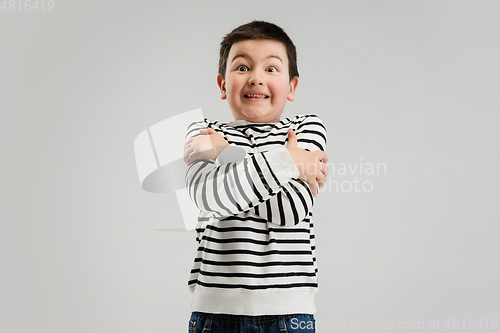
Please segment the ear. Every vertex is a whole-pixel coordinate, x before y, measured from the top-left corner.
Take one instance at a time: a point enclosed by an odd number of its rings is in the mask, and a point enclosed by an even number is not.
[[[221,93],[221,99],[223,100],[227,99],[226,89],[226,85],[225,81],[220,73],[219,75],[218,73],[217,78],[217,83],[220,89]]]
[[[293,101],[294,99],[294,94],[298,84],[298,77],[296,76],[290,81],[289,86],[289,91],[287,99],[290,101]]]

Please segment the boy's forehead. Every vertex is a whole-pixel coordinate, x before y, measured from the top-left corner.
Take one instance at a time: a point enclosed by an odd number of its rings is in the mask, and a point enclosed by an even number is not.
[[[253,58],[262,57],[266,58],[271,57],[277,57],[283,62],[287,61],[286,49],[283,43],[278,41],[273,40],[259,39],[254,40],[246,40],[237,42],[232,45],[229,54],[228,58],[229,62],[231,62],[238,57],[248,57]]]

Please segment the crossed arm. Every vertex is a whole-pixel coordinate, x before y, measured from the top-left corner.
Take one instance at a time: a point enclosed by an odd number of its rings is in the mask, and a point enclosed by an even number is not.
[[[189,165],[186,175],[186,186],[192,199],[199,209],[209,212],[212,217],[222,219],[228,216],[242,214],[254,214],[272,223],[288,226],[295,225],[307,217],[314,203],[314,197],[316,180],[322,188],[328,171],[327,156],[320,148],[326,147],[326,130],[319,117],[309,116],[296,128],[296,136],[289,133],[287,146],[260,153],[256,153],[249,157],[232,161],[223,150],[229,145],[221,135],[211,128],[206,129],[206,123],[201,122],[192,124],[189,128],[185,148],[185,162]],[[230,162],[222,164],[218,163],[225,160]],[[201,129],[200,134],[196,133]]]

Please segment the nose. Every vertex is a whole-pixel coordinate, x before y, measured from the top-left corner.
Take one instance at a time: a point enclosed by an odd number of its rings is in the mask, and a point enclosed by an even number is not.
[[[252,71],[252,73],[248,81],[248,84],[251,85],[263,85],[263,81],[261,75],[257,72],[259,71]]]

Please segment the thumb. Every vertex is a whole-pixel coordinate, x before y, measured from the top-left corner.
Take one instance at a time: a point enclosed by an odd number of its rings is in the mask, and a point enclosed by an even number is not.
[[[290,129],[289,128],[287,135],[288,133],[288,142],[287,146],[290,145],[297,146],[297,139],[294,131]]]
[[[213,134],[217,133],[216,132],[213,128],[208,128],[208,132],[207,133],[208,135]]]

